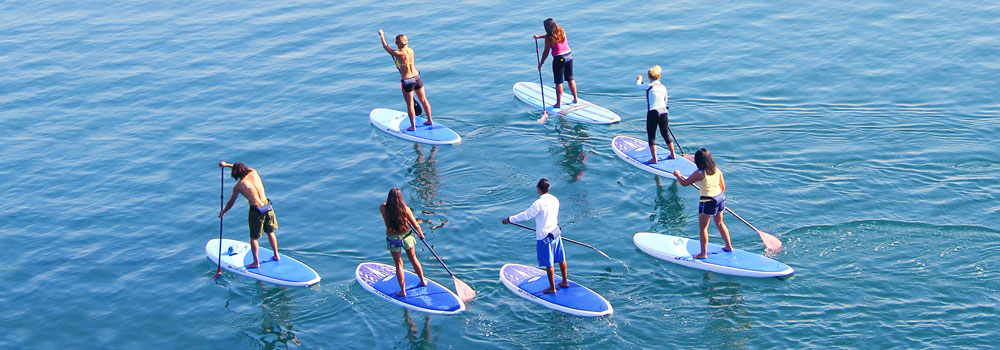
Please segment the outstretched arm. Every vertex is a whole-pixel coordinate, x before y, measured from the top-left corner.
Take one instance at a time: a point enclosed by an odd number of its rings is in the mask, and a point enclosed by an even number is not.
[[[235,187],[234,188],[231,197],[225,207],[219,214],[219,218],[222,218],[228,210],[230,210],[234,204],[237,197],[239,193]]]
[[[407,218],[409,222],[410,220],[410,226],[416,231],[418,236],[420,239],[424,239],[424,235],[421,228],[419,224],[416,220],[415,217],[409,207],[407,207]]]
[[[679,170],[675,170],[673,174],[677,179],[678,183],[684,186],[688,186],[704,178],[704,176],[701,172],[697,170],[686,178],[682,176]]]
[[[391,48],[390,47],[387,42],[385,38],[384,33],[382,29],[378,29],[380,30],[378,31],[381,41],[384,50],[394,57],[399,57],[400,53],[398,51],[400,50],[395,50]]]
[[[538,64],[538,69],[541,69],[542,66],[546,60],[549,54],[550,49],[550,45],[546,39],[544,50],[542,54],[541,58]]]
[[[233,165],[232,163],[228,163],[224,161],[220,161],[219,166],[220,167],[232,167]]]

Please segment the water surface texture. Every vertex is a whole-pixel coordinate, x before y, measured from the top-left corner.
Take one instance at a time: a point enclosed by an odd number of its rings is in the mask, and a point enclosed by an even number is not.
[[[1000,6],[989,2],[946,1],[905,3],[856,1],[680,3],[565,1],[525,5],[500,2],[77,2],[17,1],[0,3],[0,210],[5,244],[0,267],[0,348],[500,348],[911,348],[996,347],[1000,314],[1000,149],[996,137],[1000,131]],[[633,246],[632,234],[642,231],[697,237],[697,191],[640,171],[617,158],[609,147],[614,135],[644,136],[644,100],[633,79],[654,64],[663,65],[663,81],[670,90],[671,125],[685,151],[710,148],[727,179],[728,206],[757,226],[782,238],[786,248],[774,257],[798,270],[789,280],[731,277],[684,268],[646,255]],[[280,251],[312,266],[324,280],[309,288],[282,288],[226,273],[218,283],[205,283],[217,268],[205,258],[204,244],[219,234],[220,160],[242,161],[259,170],[278,214]],[[456,274],[479,292],[465,314],[447,317],[405,311],[366,292],[354,281],[354,267],[364,261],[390,262],[378,207],[393,186],[400,187],[436,250]],[[548,177],[562,203],[561,221],[565,236],[594,245],[619,261],[567,243],[571,279],[604,295],[614,305],[614,316],[584,319],[544,309],[511,293],[497,279],[501,264],[535,262],[533,233],[499,222],[527,207],[536,197],[534,183]],[[538,79],[533,40],[546,17],[555,17],[568,33],[581,95],[622,115],[623,122],[603,127],[553,119],[537,124],[540,113],[512,97],[513,83]],[[436,119],[457,131],[464,141],[456,146],[417,146],[373,129],[367,119],[373,107],[403,109],[396,70],[378,42],[377,29],[409,35]],[[764,247],[753,230],[727,215],[735,246],[761,254]],[[242,199],[225,219],[224,237],[248,240]],[[430,277],[450,286],[450,278],[424,247],[417,250]],[[227,197],[234,180],[225,179]]]

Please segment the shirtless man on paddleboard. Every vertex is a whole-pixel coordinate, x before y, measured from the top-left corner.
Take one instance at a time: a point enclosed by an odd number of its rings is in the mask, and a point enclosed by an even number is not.
[[[258,240],[261,236],[261,231],[266,232],[273,252],[272,260],[280,260],[279,256],[275,231],[278,227],[274,210],[266,195],[262,181],[257,171],[240,162],[232,163],[221,161],[219,167],[232,167],[231,176],[238,181],[234,186],[232,195],[225,207],[219,214],[219,218],[223,217],[233,206],[238,194],[246,198],[250,206],[248,218],[251,245],[254,262],[244,267],[248,269],[259,268],[258,254],[259,246]]]

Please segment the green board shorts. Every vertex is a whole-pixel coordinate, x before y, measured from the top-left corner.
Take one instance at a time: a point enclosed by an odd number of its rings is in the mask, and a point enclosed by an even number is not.
[[[260,239],[262,232],[271,233],[278,229],[278,224],[276,220],[276,216],[273,208],[264,214],[260,214],[258,206],[251,206],[249,210],[248,219],[249,230],[251,239]],[[265,206],[271,202],[268,200],[264,205]]]
[[[403,249],[408,250],[414,248],[416,240],[410,231],[405,234],[397,235],[390,235],[386,236],[387,245],[387,249],[391,252],[401,252]]]

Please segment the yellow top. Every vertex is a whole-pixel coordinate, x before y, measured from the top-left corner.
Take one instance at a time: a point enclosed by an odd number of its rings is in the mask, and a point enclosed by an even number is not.
[[[720,180],[721,172],[717,167],[714,174],[710,175],[706,172],[702,171],[704,178],[696,182],[700,188],[700,196],[714,197],[722,193],[722,189],[720,185]]]

